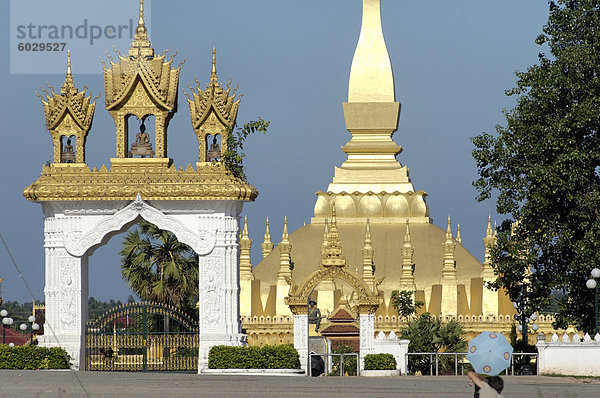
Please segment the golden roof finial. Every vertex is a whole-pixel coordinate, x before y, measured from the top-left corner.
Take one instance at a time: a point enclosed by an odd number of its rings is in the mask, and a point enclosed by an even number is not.
[[[129,53],[130,58],[134,58],[138,59],[138,60],[142,58],[151,59],[154,57],[154,51],[150,43],[147,29],[145,25],[144,16],[143,0],[140,0],[139,12],[138,25],[136,29],[134,39],[132,43],[130,48]]]
[[[211,78],[210,77],[211,83],[216,84],[218,80],[217,76],[216,65],[216,49],[217,48],[213,47],[212,57],[212,61]]]
[[[239,264],[240,270],[240,277],[244,280],[253,280],[254,278],[252,273],[251,256],[251,249],[252,241],[249,237],[247,222],[247,216],[245,216],[244,221],[244,225],[240,240],[240,260]]]
[[[461,232],[460,228],[460,224],[458,224],[457,227],[457,232],[456,239],[458,242],[462,244]]]
[[[147,31],[145,27],[144,14],[143,4],[143,0],[140,0],[139,11],[138,26],[136,30],[136,34],[143,34],[147,33]]]
[[[263,244],[261,244],[263,259],[267,257],[270,254],[274,247],[273,243],[271,242],[271,238],[269,226],[269,221],[267,216],[266,223],[266,227]]]
[[[495,219],[494,224],[493,236],[496,237],[497,237],[497,223]]]
[[[248,237],[249,235],[247,223],[247,216],[245,216],[244,221],[244,225],[242,233],[242,237]]]
[[[381,9],[380,0],[363,0],[363,11],[361,29],[359,39],[352,62],[349,83],[348,102],[395,102],[394,80],[391,63],[382,30],[381,19]]]
[[[449,240],[451,241],[453,237],[452,235],[451,224],[451,220],[449,215],[448,217],[448,222],[446,234],[446,238],[447,242]]]
[[[404,247],[412,247],[411,242],[411,236],[409,226],[409,220],[407,217],[406,222],[406,231],[404,241]]]
[[[374,251],[372,245],[371,237],[370,224],[369,219],[367,219],[365,234],[365,239],[363,248],[361,253],[363,257],[363,265],[362,276],[366,283],[370,286],[374,283],[374,276],[375,268],[373,262]]]
[[[486,232],[486,237],[492,237],[493,235],[493,231],[491,225],[491,215],[488,215],[488,220]]]
[[[287,241],[289,236],[288,233],[287,220],[287,216],[284,216],[284,224],[282,236],[282,240],[286,240]]]
[[[404,243],[402,249],[402,267],[400,279],[400,286],[401,290],[405,290],[412,291],[416,290],[415,282],[413,272],[413,264],[414,249],[411,243],[411,237],[409,225],[409,220],[407,217],[406,222],[406,231],[404,239]]]
[[[77,93],[77,89],[75,88],[72,74],[71,65],[71,57],[70,50],[68,50],[67,53],[67,66],[65,78],[65,82],[61,88],[61,92],[62,94],[66,94],[67,92],[71,92],[73,94]]]

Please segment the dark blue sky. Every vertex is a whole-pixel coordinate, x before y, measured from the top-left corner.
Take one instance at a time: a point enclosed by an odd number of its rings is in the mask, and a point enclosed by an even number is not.
[[[292,231],[310,220],[318,190],[325,190],[333,175],[334,166],[339,166],[346,156],[339,148],[351,138],[345,128],[341,102],[346,101],[349,70],[360,27],[362,2],[358,0],[315,0],[293,1],[269,0],[178,1],[152,0],[150,38],[157,53],[171,47],[179,52],[176,61],[187,59],[180,76],[179,109],[169,127],[169,155],[178,167],[197,162],[197,147],[182,89],[196,77],[203,83],[209,79],[212,46],[216,46],[218,75],[223,84],[231,77],[244,95],[238,117],[239,123],[261,117],[272,122],[268,135],[250,137],[245,148],[248,180],[261,192],[256,202],[245,205],[253,246],[253,265],[259,261],[265,217],[269,216],[274,243],[280,240],[284,214]],[[451,215],[454,233],[459,221],[464,245],[482,261],[484,235],[488,213],[495,217],[493,202],[477,203],[471,182],[477,177],[469,138],[484,131],[493,132],[496,124],[503,124],[502,108],[512,108],[515,99],[506,97],[504,91],[516,85],[514,73],[536,62],[540,48],[533,43],[547,19],[547,1],[511,0],[495,1],[465,0],[451,1],[382,0],[383,28],[394,71],[397,101],[402,103],[399,128],[393,139],[405,149],[397,159],[409,168],[414,187],[426,191],[434,223],[445,228],[446,216]],[[0,4],[1,31],[0,52],[6,56],[0,64],[0,106],[2,131],[0,228],[37,299],[43,299],[44,265],[42,212],[39,205],[26,202],[22,190],[39,176],[42,164],[51,157],[51,139],[44,126],[43,108],[34,92],[47,82],[60,87],[65,75],[10,75],[9,70],[9,1]],[[118,251],[120,242],[117,236],[90,257],[90,295],[100,299],[125,299],[130,292],[120,279]],[[115,127],[100,97],[87,143],[87,163],[92,167],[107,164],[115,154]],[[0,247],[0,277],[5,278],[2,288],[3,299],[25,301],[30,299],[9,260],[5,250]],[[74,61],[75,84],[81,89],[85,83],[95,95],[104,91],[100,62],[96,74],[79,75]],[[137,1],[131,1],[131,14],[136,17]]]

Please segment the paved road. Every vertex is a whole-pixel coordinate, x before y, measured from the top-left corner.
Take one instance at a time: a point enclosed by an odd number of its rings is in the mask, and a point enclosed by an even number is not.
[[[283,397],[287,398],[304,397],[318,398],[401,397],[472,397],[472,388],[468,386],[466,377],[443,376],[439,377],[410,376],[378,378],[356,377],[321,377],[317,378],[262,376],[234,376],[158,373],[75,372],[65,371],[31,371],[1,370],[0,375],[0,397],[86,397],[77,379],[81,381],[89,397],[159,397],[163,398],[178,397]],[[504,397],[600,397],[600,381],[563,378],[528,376],[510,376],[504,378],[506,385]]]

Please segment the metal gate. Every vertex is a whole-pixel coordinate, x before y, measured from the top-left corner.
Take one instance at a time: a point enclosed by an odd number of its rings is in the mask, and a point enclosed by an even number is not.
[[[196,372],[198,368],[198,324],[194,322],[186,315],[176,309],[165,305],[148,302],[128,304],[111,309],[95,320],[89,322],[86,326],[86,370],[111,371],[185,371]]]

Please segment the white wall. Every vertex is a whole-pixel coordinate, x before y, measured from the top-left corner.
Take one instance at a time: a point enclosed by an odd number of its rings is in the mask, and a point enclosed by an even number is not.
[[[574,334],[571,340],[566,332],[560,339],[558,335],[554,334],[549,342],[544,341],[540,341],[536,344],[539,353],[538,362],[538,370],[539,374],[547,374],[552,373],[565,375],[588,376],[600,376],[600,336],[598,333],[593,340],[587,333],[582,339],[578,334]]]
[[[408,351],[409,340],[404,340],[398,339],[393,331],[387,336],[381,330],[374,340],[374,353],[388,353],[393,355],[397,364],[397,370],[399,370],[401,374],[407,374],[406,363],[406,354]]]

